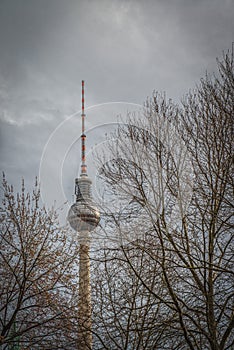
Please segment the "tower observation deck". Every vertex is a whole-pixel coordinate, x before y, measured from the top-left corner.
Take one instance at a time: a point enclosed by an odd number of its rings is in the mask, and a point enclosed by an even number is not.
[[[84,81],[82,81],[82,123],[81,146],[81,176],[75,179],[75,202],[71,207],[68,213],[68,221],[70,225],[77,233],[80,245],[79,256],[79,293],[78,316],[78,338],[77,349],[84,350],[92,349],[92,337],[91,300],[90,273],[90,259],[89,255],[90,245],[90,232],[96,228],[100,220],[100,213],[93,201],[91,188],[92,182],[87,173],[86,158],[85,159],[86,150],[85,139],[86,141],[85,128],[84,97]]]

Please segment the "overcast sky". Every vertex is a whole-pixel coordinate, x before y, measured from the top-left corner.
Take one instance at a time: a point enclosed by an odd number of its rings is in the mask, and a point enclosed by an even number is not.
[[[80,135],[80,119],[77,124],[71,116],[80,109],[81,80],[84,79],[86,84],[86,107],[111,102],[122,102],[122,104],[113,104],[96,107],[87,112],[87,128],[95,127],[89,140],[91,145],[102,141],[96,130],[103,134],[108,131],[108,127],[103,127],[103,123],[115,123],[116,115],[132,109],[135,105],[142,104],[153,90],[166,91],[167,96],[178,102],[183,95],[199,81],[206,71],[216,71],[216,57],[221,57],[223,51],[230,49],[234,36],[234,0],[228,0],[133,0],[129,1],[113,0],[0,0],[0,79],[1,169],[5,171],[9,182],[18,185],[22,176],[31,185],[35,176],[39,174],[39,168],[43,150],[48,157],[47,162],[51,160],[51,173],[48,169],[48,183],[53,182],[55,178],[49,179],[62,166],[55,164],[59,153],[68,153],[67,159],[63,154],[63,162],[66,166],[62,174],[65,197],[71,197],[73,190],[73,178],[77,170],[77,160],[68,152],[70,148],[80,147],[72,144]],[[45,146],[50,136],[58,126],[59,133],[53,134],[47,148]]]

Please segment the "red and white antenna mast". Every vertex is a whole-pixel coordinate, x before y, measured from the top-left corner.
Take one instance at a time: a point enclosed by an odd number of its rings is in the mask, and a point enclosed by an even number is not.
[[[84,104],[85,101],[84,96],[84,80],[82,80],[82,115],[81,113],[82,121],[82,126],[81,143],[81,158],[82,162],[81,167],[81,176],[87,176],[87,167],[85,163],[86,161],[86,146],[85,139],[86,141],[85,128],[85,121]]]

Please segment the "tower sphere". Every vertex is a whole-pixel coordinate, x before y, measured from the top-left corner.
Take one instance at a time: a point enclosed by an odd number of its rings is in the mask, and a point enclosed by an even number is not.
[[[68,214],[68,220],[71,227],[76,231],[80,232],[87,231],[85,232],[90,232],[94,230],[98,224],[100,220],[100,214],[97,208],[93,204],[93,203],[83,201],[83,202],[74,203],[71,207]]]
[[[93,202],[91,194],[91,187],[92,181],[86,176],[82,176],[76,180],[76,201],[71,207],[68,213],[68,220],[71,227],[75,230],[81,233],[84,232],[90,232],[94,230],[98,224],[100,220],[100,213],[98,209]]]

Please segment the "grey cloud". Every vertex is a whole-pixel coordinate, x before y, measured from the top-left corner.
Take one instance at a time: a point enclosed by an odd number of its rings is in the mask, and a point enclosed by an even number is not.
[[[39,162],[42,150],[51,132],[64,120],[80,108],[80,80],[86,79],[86,102],[87,106],[99,103],[113,101],[121,101],[141,103],[155,90],[166,91],[168,96],[178,101],[182,95],[195,85],[207,70],[212,71],[216,69],[216,57],[221,57],[222,51],[230,48],[234,35],[234,27],[233,23],[234,11],[233,1],[229,0],[220,1],[216,0],[150,0],[143,2],[139,0],[126,1],[116,0],[96,0],[90,1],[82,0],[0,0],[0,84],[1,158],[2,169],[8,172],[12,181],[17,182],[20,175],[26,176],[29,180],[38,174]],[[91,126],[97,122],[100,124],[107,119],[101,113],[89,120]],[[109,122],[113,122],[115,118],[110,113]]]

